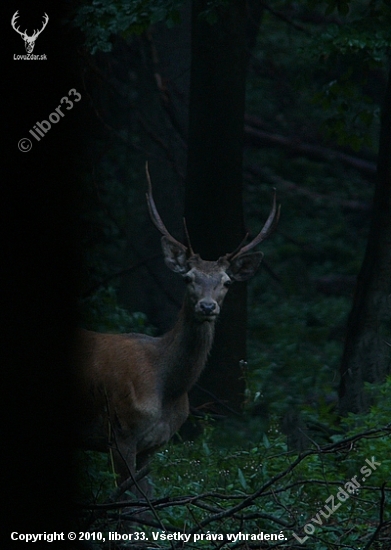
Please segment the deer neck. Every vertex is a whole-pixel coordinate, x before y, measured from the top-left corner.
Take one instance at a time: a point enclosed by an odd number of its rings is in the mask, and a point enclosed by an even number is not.
[[[167,397],[174,398],[188,392],[198,379],[205,365],[209,353],[213,343],[215,324],[214,320],[200,322],[195,316],[193,307],[185,297],[185,300],[174,328],[162,337],[162,342],[164,350],[165,393]]]

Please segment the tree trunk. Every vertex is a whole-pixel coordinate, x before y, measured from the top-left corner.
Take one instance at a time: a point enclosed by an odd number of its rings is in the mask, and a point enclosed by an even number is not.
[[[348,321],[348,329],[341,367],[340,400],[340,413],[364,411],[368,404],[363,388],[364,381],[373,382],[381,381],[390,370],[391,310],[391,73],[390,71],[382,114],[377,171],[377,182],[374,195],[372,218],[366,252],[358,278],[352,309]]]
[[[244,0],[235,0],[226,7],[217,9],[217,22],[212,25],[199,15],[207,6],[206,0],[195,0],[193,4],[192,25],[192,63],[191,67],[187,180],[185,196],[185,213],[193,248],[203,259],[214,260],[235,248],[244,236],[242,197],[242,158],[245,94],[246,54],[246,4]],[[241,379],[240,363],[246,356],[246,286],[242,283],[234,286],[228,295],[217,327],[215,343],[206,369],[198,385],[207,388],[215,397],[207,396],[206,401],[220,401],[232,408],[239,409],[243,400],[244,383]],[[191,398],[194,405],[205,401],[205,394],[196,389]],[[226,414],[227,408],[216,408]]]

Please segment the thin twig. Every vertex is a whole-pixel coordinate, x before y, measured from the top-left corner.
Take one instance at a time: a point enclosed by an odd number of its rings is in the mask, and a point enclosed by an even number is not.
[[[95,292],[101,287],[105,287],[110,281],[114,279],[136,270],[140,267],[146,264],[150,261],[161,257],[161,253],[159,253],[142,259],[119,271],[112,273],[104,278],[93,285],[84,293],[82,297],[85,298],[91,295]]]
[[[267,4],[263,2],[261,2],[262,7],[266,10],[270,12],[273,16],[281,20],[291,26],[297,30],[304,33],[308,36],[312,36],[312,33],[305,27],[295,22],[282,13],[273,9],[272,7]]]
[[[368,550],[376,539],[384,524],[384,516],[385,494],[385,488],[386,482],[384,482],[381,487],[380,512],[379,510],[379,523],[376,529],[372,535],[364,548],[364,550]]]
[[[274,476],[269,480],[259,489],[252,494],[243,499],[243,501],[232,507],[221,512],[204,519],[200,524],[202,528],[211,523],[222,519],[226,517],[230,517],[234,514],[252,505],[256,499],[260,497],[263,493],[277,481],[283,478],[305,459],[309,456],[319,454],[329,453],[342,450],[352,443],[366,437],[391,432],[391,424],[389,424],[383,428],[370,430],[355,435],[335,443],[327,445],[319,450],[310,449],[302,453],[282,472]],[[190,535],[196,533],[199,529],[194,528],[190,531]]]

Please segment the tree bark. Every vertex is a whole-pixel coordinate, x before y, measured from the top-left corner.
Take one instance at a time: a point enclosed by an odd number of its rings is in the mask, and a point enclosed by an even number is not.
[[[358,278],[352,309],[349,316],[347,334],[341,366],[341,379],[339,395],[341,413],[362,411],[369,405],[363,388],[364,382],[381,382],[390,371],[391,309],[391,73],[390,71],[382,114],[377,171],[377,181],[374,195],[372,217],[366,252]]]
[[[235,0],[226,7],[218,8],[218,21],[212,25],[199,15],[208,7],[206,0],[195,0],[193,4],[192,25],[192,50],[187,177],[185,197],[185,214],[194,250],[207,260],[214,260],[235,248],[244,236],[242,197],[242,161],[245,91],[246,59],[246,4],[244,0]],[[200,381],[200,386],[205,387],[219,400],[234,409],[239,409],[243,400],[244,384],[242,380],[239,362],[246,358],[246,286],[242,283],[233,287],[228,294],[216,332],[215,343],[206,369]],[[196,390],[192,395],[192,404],[205,403],[205,394]],[[216,408],[226,414],[227,408]],[[206,401],[212,401],[209,394]]]

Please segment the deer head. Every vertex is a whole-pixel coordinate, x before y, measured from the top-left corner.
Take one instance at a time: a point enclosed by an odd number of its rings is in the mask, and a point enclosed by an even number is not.
[[[147,164],[146,169],[148,185],[147,202],[151,218],[154,224],[163,236],[161,240],[166,265],[173,271],[182,275],[187,285],[187,291],[185,297],[185,305],[190,306],[196,319],[202,322],[215,320],[219,314],[222,303],[230,285],[235,281],[246,281],[254,275],[258,268],[263,256],[263,252],[249,252],[268,237],[274,229],[278,222],[280,209],[276,204],[276,195],[274,191],[273,206],[265,225],[255,238],[245,246],[247,235],[240,245],[232,252],[220,257],[215,261],[204,261],[199,254],[195,254],[192,248],[185,220],[184,224],[187,241],[187,246],[175,239],[168,231],[162,221],[158,212],[153,198],[151,181]]]
[[[25,48],[27,53],[32,53],[35,45],[35,42],[40,33],[43,31],[47,24],[49,19],[48,15],[45,12],[44,17],[44,22],[41,30],[34,30],[32,36],[27,35],[27,30],[24,32],[19,31],[19,27],[15,27],[16,20],[19,16],[18,15],[18,11],[16,11],[11,20],[11,24],[14,30],[20,34],[25,43]]]

